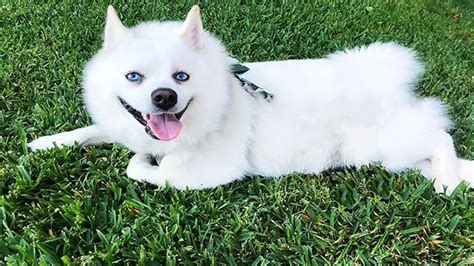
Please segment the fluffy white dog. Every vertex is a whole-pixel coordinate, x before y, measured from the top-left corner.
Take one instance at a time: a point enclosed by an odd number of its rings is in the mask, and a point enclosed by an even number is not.
[[[108,8],[103,48],[93,57],[85,68],[83,81],[85,103],[95,125],[34,140],[28,146],[33,150],[41,150],[60,145],[82,144],[91,145],[107,142],[118,142],[135,152],[127,169],[127,175],[131,178],[163,186],[167,183],[180,189],[199,189],[213,187],[238,180],[249,174],[275,177],[293,173],[318,173],[329,168],[344,166],[359,166],[379,161],[390,171],[401,171],[408,168],[419,168],[425,176],[435,179],[435,189],[441,192],[444,185],[450,193],[461,180],[474,181],[474,162],[457,158],[451,137],[446,131],[449,124],[443,105],[436,99],[415,97],[412,88],[423,70],[413,51],[393,43],[380,43],[332,54],[323,59],[295,60],[251,63],[245,64],[250,70],[239,77],[230,71],[230,66],[234,61],[219,41],[203,29],[199,8],[194,5],[184,22],[147,22],[129,29],[123,25],[112,7]],[[249,91],[245,80],[255,83],[274,96],[272,100],[266,99],[257,92]],[[159,166],[152,162],[150,158],[159,158]]]

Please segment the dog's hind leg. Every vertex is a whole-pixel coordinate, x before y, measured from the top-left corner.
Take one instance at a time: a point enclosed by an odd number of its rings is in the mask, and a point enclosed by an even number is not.
[[[70,131],[64,132],[57,134],[46,136],[41,137],[28,143],[28,147],[33,151],[43,150],[53,148],[57,145],[57,146],[72,145],[76,143],[83,145],[97,145],[102,143],[111,142],[102,132],[96,125],[81,128]]]
[[[431,179],[433,178],[433,174],[432,170],[431,161],[427,159],[425,160],[419,161],[415,166],[414,168],[417,169],[421,170],[421,174],[425,177],[429,179]]]
[[[458,159],[458,172],[460,179],[464,180],[469,183],[472,188],[474,185],[474,161],[462,159]]]
[[[457,158],[457,174],[458,178],[457,182],[463,180],[469,183],[470,187],[473,187],[474,183],[474,161],[462,159]],[[433,179],[433,168],[430,160],[426,159],[428,160],[423,160],[417,163],[414,168],[421,170],[422,175],[429,179]],[[439,189],[442,191],[442,188]]]
[[[453,143],[451,136],[447,133],[443,131],[439,135],[437,144],[434,148],[433,153],[430,159],[432,168],[432,175],[435,180],[434,184],[437,192],[443,192],[444,188],[442,187],[446,185],[447,193],[450,194],[462,180],[459,178],[458,167],[458,159],[456,155]]]

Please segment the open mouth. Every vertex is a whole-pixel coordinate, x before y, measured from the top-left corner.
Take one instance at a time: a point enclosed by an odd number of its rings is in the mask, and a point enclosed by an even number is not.
[[[180,119],[183,115],[187,109],[192,99],[188,102],[185,108],[181,111],[177,113],[163,113],[159,114],[151,113],[144,113],[139,111],[134,108],[129,104],[122,98],[118,97],[119,100],[123,107],[141,124],[145,127],[145,132],[153,138],[158,140],[167,141],[174,139],[178,136],[181,130],[182,126]]]

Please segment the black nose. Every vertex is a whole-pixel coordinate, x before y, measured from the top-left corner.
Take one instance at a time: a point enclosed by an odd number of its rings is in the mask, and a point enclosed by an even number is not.
[[[152,103],[156,106],[164,110],[168,110],[169,109],[176,105],[178,99],[178,95],[177,94],[174,90],[167,88],[158,88],[151,93]]]

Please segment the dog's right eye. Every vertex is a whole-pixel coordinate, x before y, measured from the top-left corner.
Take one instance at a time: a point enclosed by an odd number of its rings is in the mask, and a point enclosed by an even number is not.
[[[134,82],[138,82],[142,80],[143,78],[143,77],[140,73],[136,72],[131,72],[125,75],[127,76],[125,76],[129,81]]]

